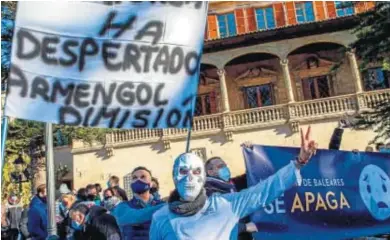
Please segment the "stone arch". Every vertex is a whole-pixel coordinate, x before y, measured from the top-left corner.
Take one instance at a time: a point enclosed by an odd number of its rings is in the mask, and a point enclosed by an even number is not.
[[[255,61],[271,59],[275,58],[280,59],[278,56],[272,53],[264,52],[259,52],[261,51],[257,52],[245,53],[243,54],[235,56],[237,57],[232,58],[224,63],[224,67],[228,66],[242,63],[255,62]]]
[[[201,61],[201,65],[209,65],[214,66],[218,68],[219,68],[218,62],[215,58],[214,60],[212,54],[203,54],[202,57]]]
[[[202,71],[210,69],[216,68],[218,67],[213,64],[205,63],[202,62],[200,66],[200,71]]]
[[[342,47],[346,49],[347,47],[348,49],[348,44],[346,44],[340,41],[336,41],[320,40],[312,40],[314,41],[310,41],[294,46],[292,45],[288,52],[286,54],[285,58],[286,58],[291,55],[295,54],[301,50],[309,47],[317,45],[317,46],[324,45],[329,45]],[[322,49],[325,50],[327,49]]]
[[[230,58],[225,60],[223,64],[223,68],[224,67],[235,64],[235,63],[240,62],[245,62],[247,60],[246,62],[254,61],[256,60],[255,57],[259,57],[259,59],[257,59],[257,61],[275,58],[280,59],[280,57],[274,53],[266,51],[254,51],[250,52],[244,52],[238,53]]]
[[[329,97],[351,93],[350,90],[353,86],[353,81],[350,77],[352,73],[349,65],[345,58],[346,45],[336,41],[327,41],[309,41],[304,44],[291,48],[287,55],[289,69],[294,91],[295,99],[299,101],[308,100],[324,97]],[[332,68],[340,63],[338,70],[337,71]],[[315,94],[313,91],[315,87]]]

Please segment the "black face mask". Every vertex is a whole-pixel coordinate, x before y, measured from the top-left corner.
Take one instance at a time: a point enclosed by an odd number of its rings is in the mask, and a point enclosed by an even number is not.
[[[88,196],[88,200],[92,201],[95,200],[96,196],[92,194],[89,194]]]

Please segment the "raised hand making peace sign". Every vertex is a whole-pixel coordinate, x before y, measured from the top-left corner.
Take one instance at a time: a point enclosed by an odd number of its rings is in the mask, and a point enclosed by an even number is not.
[[[302,129],[300,130],[301,138],[301,146],[300,153],[298,158],[298,162],[303,165],[307,163],[313,155],[315,155],[317,148],[318,144],[313,140],[311,138],[311,126],[309,126],[306,132],[306,134],[304,134]]]

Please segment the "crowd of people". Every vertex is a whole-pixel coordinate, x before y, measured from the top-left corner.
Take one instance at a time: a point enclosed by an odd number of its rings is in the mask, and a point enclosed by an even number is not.
[[[56,207],[57,232],[60,240],[105,240],[190,239],[252,239],[251,233],[258,231],[262,227],[250,222],[248,216],[252,213],[280,196],[283,192],[299,182],[300,176],[299,169],[304,166],[315,153],[316,145],[314,141],[302,138],[302,147],[299,156],[289,164],[261,183],[249,188],[232,179],[229,167],[221,157],[213,157],[204,163],[197,155],[189,153],[182,154],[175,161],[173,169],[173,177],[175,188],[167,199],[162,199],[159,193],[159,182],[148,168],[141,166],[134,168],[131,174],[131,184],[132,194],[131,199],[119,185],[119,179],[116,175],[110,177],[104,190],[100,184],[91,184],[72,192],[65,183],[60,186]],[[8,199],[9,205],[6,212],[2,213],[2,238],[13,240],[42,240],[48,238],[47,197],[46,185],[40,185],[36,190],[36,194],[27,208],[18,207],[18,196],[12,196]],[[217,225],[210,227],[210,221]]]
[[[376,149],[376,152],[385,153],[390,153],[390,141],[386,144],[385,144],[382,142],[376,144],[375,149],[371,146],[367,146],[365,150],[367,152],[375,152]]]
[[[119,186],[119,177],[111,176],[107,183],[107,188],[103,189],[100,184],[89,184],[84,188],[71,191],[65,183],[61,184],[58,191],[60,195],[56,202],[56,212],[57,230],[59,238],[64,240],[75,239],[89,239],[93,240],[106,239],[114,240],[119,239],[138,240],[149,239],[149,234],[152,217],[155,212],[164,206],[169,199],[161,199],[159,192],[159,183],[157,178],[153,177],[152,172],[146,168],[141,166],[134,169],[131,174],[132,180],[131,188],[133,195],[129,200],[126,191]],[[29,206],[24,208],[18,205],[18,198],[15,194],[9,198],[8,216],[4,211],[4,223],[2,220],[2,238],[13,240],[42,240],[48,237],[47,227],[48,223],[47,214],[47,196],[46,185],[42,184],[36,190],[36,195],[32,198]],[[215,194],[237,193],[237,189],[231,178],[230,170],[225,162],[220,157],[214,157],[205,162],[206,180],[204,186],[206,197]],[[257,231],[256,225],[249,222],[249,218],[242,218],[238,225],[238,232],[242,239],[251,239],[249,232]]]

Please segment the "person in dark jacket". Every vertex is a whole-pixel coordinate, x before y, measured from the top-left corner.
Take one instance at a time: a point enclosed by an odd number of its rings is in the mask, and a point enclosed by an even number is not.
[[[74,235],[74,240],[120,240],[122,239],[118,225],[115,219],[112,215],[108,214],[106,209],[99,206],[95,206],[89,207],[82,203],[74,205],[71,209],[69,214],[71,218],[72,222],[72,226],[76,231]]]
[[[225,162],[219,157],[213,157],[208,160],[205,164],[206,174],[207,179],[206,180],[205,187],[207,196],[210,196],[215,193],[223,194],[228,193],[233,193],[237,191],[234,185],[231,181],[231,175],[230,170]]]
[[[28,215],[28,230],[31,235],[32,240],[42,240],[46,239],[47,235],[47,211],[46,196],[47,198],[46,190],[46,186],[47,185],[43,184],[38,186],[36,196],[34,196],[30,204]]]
[[[73,205],[78,203],[77,197],[72,194],[74,193],[66,193],[61,196],[61,202],[59,212],[60,215],[63,220],[59,223],[58,224],[58,232],[59,238],[64,240],[67,239],[71,238],[73,235],[74,231],[71,227],[71,220],[69,214],[69,210]]]
[[[152,184],[152,176],[151,171],[144,167],[136,167],[132,173],[132,181],[131,186],[134,196],[130,201],[126,201],[119,204],[112,210],[112,214],[116,217],[117,221],[121,228],[122,234],[124,240],[148,240],[152,214],[160,208],[157,206],[163,206],[164,202],[159,199],[155,199],[155,198],[150,191]],[[131,223],[123,221],[125,214],[129,215],[131,219]]]
[[[125,190],[119,187],[119,177],[118,177],[114,175],[110,177],[107,183],[107,187],[110,188],[110,187],[115,189],[118,193],[123,201],[128,201],[128,198]]]
[[[230,170],[225,162],[219,157],[213,157],[208,160],[205,164],[206,174],[206,181],[205,186],[206,194],[208,197],[214,194],[224,194],[238,192],[234,184],[231,179],[231,175]],[[240,220],[238,224],[239,239],[252,239],[249,233],[250,232],[258,231],[253,223],[249,223],[249,218],[245,218]]]
[[[26,205],[22,213],[19,229],[20,229],[21,239],[24,240],[31,240],[31,236],[28,230],[28,213],[29,209]]]

